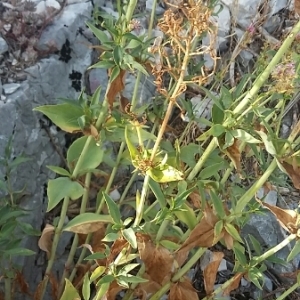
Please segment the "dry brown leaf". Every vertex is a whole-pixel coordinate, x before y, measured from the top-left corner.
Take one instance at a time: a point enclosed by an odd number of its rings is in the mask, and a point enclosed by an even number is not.
[[[117,294],[121,291],[125,289],[124,287],[119,286],[117,282],[115,281],[114,281],[110,284],[109,289],[106,294],[106,296],[107,300],[115,300],[117,298]]]
[[[112,109],[115,98],[124,88],[124,80],[126,72],[126,71],[121,69],[119,74],[114,80],[111,84],[109,90],[107,94],[107,98],[109,105],[110,109]]]
[[[189,195],[189,199],[191,200],[193,207],[197,209],[201,208],[201,198],[199,193],[194,191]]]
[[[80,290],[83,283],[83,279],[86,273],[88,273],[91,269],[91,262],[89,261],[88,263],[84,264],[80,264],[75,268],[77,268],[76,273],[76,275],[72,283],[73,283],[73,286],[78,290]]]
[[[148,280],[148,282],[141,283],[139,286],[139,292],[137,292],[137,297],[140,293],[144,298],[144,295],[154,294],[161,288],[161,284],[160,284],[156,282],[151,280],[150,276],[146,273],[143,276],[143,278]]]
[[[130,103],[128,99],[121,94],[120,97],[120,108],[121,112],[124,112],[122,113],[126,112],[126,109],[129,103]]]
[[[138,249],[141,260],[145,263],[146,272],[149,276],[152,281],[156,282],[161,285],[165,283],[170,280],[172,272],[174,259],[171,253],[165,248],[161,246],[156,246],[148,236],[144,235],[138,235],[137,237],[138,245]]]
[[[52,237],[54,233],[55,229],[54,225],[46,224],[45,228],[43,229],[42,234],[38,242],[38,245],[40,249],[46,252],[47,252],[48,259],[49,257],[51,252],[52,244]]]
[[[48,280],[48,277],[46,276],[44,276],[43,280],[39,283],[34,294],[34,295],[33,299],[36,300],[40,300],[42,299],[41,295],[42,297],[42,292],[44,288],[44,283],[45,285]]]
[[[193,286],[188,278],[185,278],[184,281],[175,283],[176,284],[172,284],[168,298],[168,300],[199,300],[197,292]]]
[[[297,215],[296,211],[292,210],[288,210],[282,209],[276,206],[271,205],[267,203],[262,202],[262,205],[268,208],[276,217],[282,227],[287,231],[288,231],[293,234],[296,234],[298,230],[297,225]]]
[[[244,273],[238,273],[234,275],[233,280],[227,288],[223,291],[223,295],[225,296],[229,296],[231,292],[232,291],[238,288],[240,284],[240,282],[242,278],[244,275]]]
[[[110,254],[108,258],[107,259],[107,264],[110,264],[121,251],[121,250],[127,246],[128,246],[128,241],[121,237],[114,242],[111,248]]]
[[[57,300],[58,298],[58,296],[59,284],[57,279],[53,274],[52,272],[49,277],[49,281],[51,286],[51,295],[53,300]]]
[[[280,161],[281,164],[286,171],[286,172],[289,176],[291,179],[293,183],[295,188],[300,189],[300,166],[294,165],[294,166],[284,161]]]
[[[299,16],[300,14],[300,0],[294,0],[294,7],[295,11]]]
[[[224,255],[222,252],[213,252],[211,261],[205,268],[203,272],[204,279],[204,283],[206,294],[209,295],[214,291],[214,287],[216,279],[217,272]]]
[[[204,214],[201,220],[191,232],[190,235],[180,248],[179,251],[183,251],[184,250],[188,251],[193,248],[197,246],[202,247],[210,247],[214,245],[218,240],[219,239],[215,239],[214,234],[214,227],[218,220],[217,216],[214,214],[210,206],[207,206],[204,212]]]
[[[103,226],[103,222],[93,222],[89,223],[84,223],[77,225],[71,227],[70,230],[71,231],[75,233],[82,234],[86,234],[96,232],[94,231],[100,230]]]
[[[93,137],[97,140],[99,136],[99,133],[97,129],[94,125],[91,124],[90,127],[90,132]]]
[[[240,174],[242,170],[241,161],[241,153],[239,149],[240,140],[234,139],[234,141],[233,145],[227,148],[226,149],[226,153],[233,163],[238,173]]]
[[[17,270],[16,273],[15,281],[17,285],[19,288],[19,289],[22,294],[30,295],[29,288],[29,286],[25,279],[23,275],[20,271]]]

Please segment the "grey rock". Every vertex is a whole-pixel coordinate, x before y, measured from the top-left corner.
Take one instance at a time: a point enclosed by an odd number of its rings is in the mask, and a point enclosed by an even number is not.
[[[10,95],[14,93],[19,87],[20,89],[20,84],[14,83],[10,83],[8,84],[4,84],[2,87],[5,94],[6,95]]]
[[[0,36],[0,55],[8,51],[8,46],[5,40]]]

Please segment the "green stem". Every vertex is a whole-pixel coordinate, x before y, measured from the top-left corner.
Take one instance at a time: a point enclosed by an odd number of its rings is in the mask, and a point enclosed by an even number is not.
[[[69,274],[71,267],[72,262],[73,262],[76,251],[78,245],[79,237],[78,239],[78,234],[75,234],[70,251],[68,257],[67,262],[66,260],[64,271],[60,282],[59,291],[59,296],[62,294],[65,283],[65,278],[70,275]],[[84,193],[82,197],[81,205],[80,210],[80,214],[84,213],[86,209],[88,200],[89,198],[90,187],[91,179],[91,174],[90,172],[86,174],[85,181]]]
[[[57,248],[64,224],[67,213],[68,208],[70,199],[69,197],[65,197],[62,204],[61,213],[59,219],[58,224],[55,230],[51,251],[48,263],[42,285],[40,295],[40,299],[43,299],[49,279],[49,276],[53,266],[55,259],[56,250]],[[91,136],[89,136],[86,142],[80,155],[76,165],[72,173],[72,178],[77,178],[80,171],[81,171],[81,167],[83,160],[87,153],[89,146],[91,142],[94,138]],[[104,101],[96,123],[96,128],[99,129],[102,124],[105,120],[108,109],[107,94],[110,88],[110,84],[109,82],[107,89]]]
[[[235,210],[235,212],[242,212],[243,210],[251,199],[252,199],[255,194],[263,185],[268,179],[269,177],[273,172],[276,169],[277,165],[276,159],[274,158],[272,162],[264,173],[257,182],[254,183],[238,201]]]
[[[251,101],[251,99],[254,99],[256,95],[259,91],[263,84],[266,82],[272,71],[280,61],[284,55],[287,50],[289,49],[297,34],[299,33],[300,29],[300,20],[284,41],[280,48],[267,67],[263,72],[255,81],[252,88],[251,89],[244,98],[233,111],[233,114],[239,114],[243,112],[248,106]],[[229,121],[224,124],[224,126],[228,125]]]
[[[280,243],[260,256],[253,259],[253,260],[255,263],[255,265],[253,267],[259,264],[264,261],[269,257],[273,255],[286,246],[298,237],[297,236],[296,234],[292,234],[290,235]]]
[[[6,277],[4,280],[5,286],[5,300],[11,300],[11,295],[12,291],[11,284],[11,278]]]
[[[133,14],[134,11],[137,4],[137,0],[130,0],[128,5],[125,10],[126,12],[126,19],[128,23],[131,21]]]
[[[299,282],[297,282],[287,290],[280,296],[275,300],[282,300],[287,299],[288,295],[289,295],[294,291],[300,287],[300,286]]]
[[[160,226],[160,227],[156,235],[156,239],[155,240],[157,244],[161,239],[166,229],[169,224],[170,221],[167,219],[165,219]]]

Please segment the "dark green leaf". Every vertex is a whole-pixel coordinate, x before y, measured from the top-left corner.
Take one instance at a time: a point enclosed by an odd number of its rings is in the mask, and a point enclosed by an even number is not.
[[[224,168],[225,164],[224,165],[224,161],[214,164],[211,165],[205,168],[200,172],[199,177],[202,180],[207,179],[213,176],[219,176],[218,173],[220,171]]]
[[[104,44],[110,41],[110,40],[106,34],[107,33],[105,33],[99,29],[95,27],[92,23],[88,22],[86,22],[87,26],[90,28],[93,33],[98,39],[101,43],[102,44]]]
[[[115,62],[113,61],[103,60],[101,61],[100,61],[93,65],[88,68],[88,70],[91,69],[100,68],[109,69],[115,66]]]
[[[212,119],[214,124],[222,124],[222,123],[224,119],[224,113],[223,109],[219,109],[221,108],[215,104],[214,104],[212,108]]]
[[[212,190],[210,192],[212,202],[217,214],[220,219],[224,219],[226,215],[224,208],[223,202],[222,201],[215,192],[216,191]]]
[[[30,256],[36,254],[34,251],[24,248],[16,248],[12,249],[4,251],[5,256],[6,255],[13,256]]]
[[[100,279],[97,283],[96,285],[99,286],[103,284],[110,283],[114,281],[115,279],[116,278],[112,275],[106,275]]]
[[[114,200],[112,200],[110,196],[107,193],[103,192],[103,195],[105,199],[107,206],[108,206],[109,214],[110,215],[112,219],[114,224],[117,224],[122,225],[121,214],[117,205]]]
[[[120,66],[123,60],[123,51],[121,47],[117,45],[117,47],[116,45],[113,51],[113,55],[115,63],[119,66]]]

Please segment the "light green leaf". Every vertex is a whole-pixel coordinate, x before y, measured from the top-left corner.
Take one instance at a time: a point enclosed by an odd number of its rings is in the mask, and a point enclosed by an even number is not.
[[[140,64],[138,62],[134,61],[131,63],[131,64],[133,68],[134,68],[142,73],[147,76],[149,75],[145,68]]]
[[[56,173],[63,176],[71,177],[71,175],[68,171],[63,168],[56,166],[46,166],[47,168]]]
[[[98,266],[92,273],[90,279],[91,282],[93,282],[97,279],[105,272],[106,268],[107,267],[102,266]]]
[[[137,263],[132,263],[134,264],[128,264],[126,265],[120,270],[119,275],[125,275],[127,274],[134,269],[139,266],[141,265]]]
[[[121,70],[119,66],[115,66],[112,70],[109,81],[112,82],[117,78],[120,73],[120,69]]]
[[[261,143],[261,141],[255,138],[250,134],[248,133],[244,130],[240,129],[235,129],[237,130],[231,130],[230,132],[235,138],[247,143]]]
[[[271,136],[269,136],[265,133],[261,131],[256,131],[261,137],[264,144],[267,152],[270,153],[270,154],[275,156],[277,153],[276,149],[270,137]]]
[[[90,300],[90,283],[88,275],[88,273],[86,273],[83,280],[82,293],[84,300]]]
[[[102,228],[104,222],[105,223],[112,223],[112,220],[110,216],[106,215],[101,215],[94,213],[84,213],[77,216],[73,219],[64,227],[63,231],[70,231],[76,233],[81,233],[85,234],[96,231],[101,228]]]
[[[133,229],[129,227],[130,228],[127,228],[123,230],[122,229],[122,234],[123,236],[129,243],[133,249],[137,249],[137,242],[135,233]]]
[[[61,300],[79,300],[81,299],[77,291],[70,281],[67,279],[65,279],[65,286],[64,291],[60,299]]]
[[[112,242],[116,241],[119,237],[119,234],[115,233],[109,233],[101,240],[104,242]]]
[[[73,199],[71,200],[75,200],[82,196],[84,191],[83,187],[77,182],[71,180],[70,178],[66,177],[61,177],[53,180],[49,180],[48,185],[47,191],[47,195],[49,200],[48,204],[47,211],[48,212],[58,205],[60,201],[66,197]]]
[[[294,259],[298,254],[299,256],[300,250],[300,240],[297,240],[293,248],[289,254],[287,258],[287,262],[289,262]]]
[[[97,283],[96,285],[98,286],[109,283],[113,282],[115,279],[116,278],[112,275],[106,275],[100,279]]]
[[[235,240],[241,242],[239,243],[244,243],[240,235],[237,230],[233,225],[229,223],[225,223],[225,228],[226,230]]]
[[[103,195],[104,197],[109,210],[109,213],[112,219],[114,224],[117,224],[122,225],[121,214],[117,205],[114,200],[112,200],[110,196],[107,193],[103,192]]]
[[[38,111],[42,113],[48,117],[52,122],[63,130],[70,133],[80,130],[80,127],[77,119],[83,115],[84,115],[84,112],[82,108],[75,105],[67,104],[58,104],[56,105],[46,105],[34,108],[33,111]]]
[[[90,170],[97,168],[103,160],[104,154],[104,149],[99,147],[94,139],[90,137],[86,136],[79,138],[73,142],[73,143],[69,148],[67,154],[67,159],[68,165],[70,170],[73,171],[78,160],[81,155],[87,141],[89,138],[89,145],[87,150],[86,148],[85,156],[82,158],[81,163],[79,174],[81,174]]]
[[[125,275],[127,276],[121,275],[117,276],[117,280],[123,281],[127,283],[144,283],[149,281],[149,280],[136,276],[129,274]]]
[[[176,181],[183,180],[183,173],[173,167],[168,165],[164,165],[163,168],[159,169],[152,168],[146,171],[147,174],[155,181],[161,183],[171,182]]]
[[[175,251],[179,249],[178,248],[181,246],[179,245],[178,244],[168,240],[162,240],[161,239],[160,244],[167,249]]]

